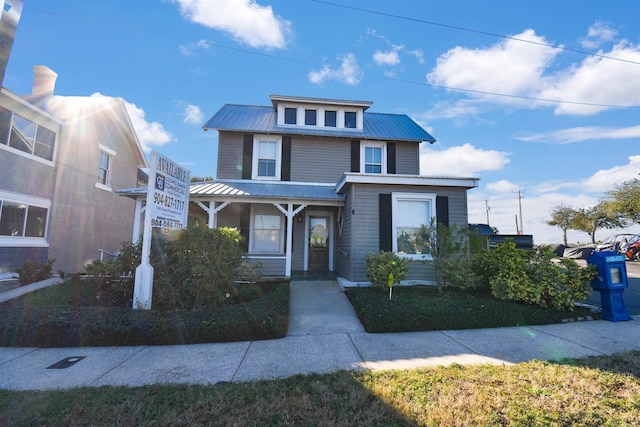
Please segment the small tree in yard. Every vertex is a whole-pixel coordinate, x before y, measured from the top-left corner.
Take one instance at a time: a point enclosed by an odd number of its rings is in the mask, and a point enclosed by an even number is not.
[[[392,252],[386,251],[381,251],[376,253],[368,253],[365,257],[365,268],[367,277],[374,286],[387,288],[389,275],[392,274],[394,283],[398,283],[406,278],[409,268],[409,259],[400,257]]]
[[[436,278],[436,284],[439,294],[444,286],[449,285],[464,289],[474,288],[479,285],[478,277],[472,272],[470,261],[471,254],[479,249],[482,245],[482,237],[468,227],[448,226],[437,224],[432,220],[429,226],[423,225],[417,234],[417,238],[427,249],[427,253],[431,258],[428,262],[433,262]]]

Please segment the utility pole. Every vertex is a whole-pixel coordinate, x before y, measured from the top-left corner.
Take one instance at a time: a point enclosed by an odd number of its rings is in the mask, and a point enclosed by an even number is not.
[[[522,210],[522,206],[521,201],[524,196],[523,197],[524,190],[519,190],[517,191],[518,195],[519,211],[520,221],[519,230],[517,225],[517,234],[521,235],[522,233],[523,235],[523,225]],[[517,223],[518,225],[517,217],[516,218],[516,225]]]
[[[490,208],[488,204],[488,200],[485,200],[485,204],[486,214],[487,225],[490,225],[489,216],[489,214]]]

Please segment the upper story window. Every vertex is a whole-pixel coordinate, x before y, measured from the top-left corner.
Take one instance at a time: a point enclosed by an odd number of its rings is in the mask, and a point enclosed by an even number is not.
[[[284,112],[284,123],[287,124],[297,124],[297,109],[295,108],[285,107]]]
[[[315,126],[317,123],[317,110],[313,109],[305,109],[305,125],[310,125]]]
[[[263,179],[280,180],[281,172],[281,138],[277,136],[263,135],[255,135],[254,140],[252,170],[252,179]]]
[[[337,125],[337,111],[333,110],[325,110],[325,118],[324,125],[327,127],[336,127]]]
[[[368,142],[361,142],[361,165],[360,170],[365,173],[374,174],[386,174],[386,143]]]
[[[357,126],[357,113],[353,111],[345,111],[344,116],[344,124],[345,128],[356,128]]]
[[[35,123],[28,119],[10,111],[0,107],[0,144],[5,145],[24,153],[49,161],[53,160],[54,149],[56,137],[56,133],[46,128]]]
[[[101,144],[98,144],[99,150],[97,174],[97,181],[95,185],[96,187],[104,190],[111,191],[111,178],[113,165],[113,161],[116,155],[116,152]]]

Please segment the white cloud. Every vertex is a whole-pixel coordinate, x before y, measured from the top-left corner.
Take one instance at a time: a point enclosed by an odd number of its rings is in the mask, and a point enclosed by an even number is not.
[[[275,14],[271,6],[261,6],[254,0],[171,0],[179,5],[182,16],[191,21],[213,29],[223,31],[231,35],[236,41],[257,48],[282,48],[286,47],[291,31],[291,22],[286,20]]]
[[[473,176],[480,171],[498,170],[510,162],[507,153],[494,150],[485,150],[477,148],[467,142],[466,144],[449,148],[444,150],[437,150],[431,147],[422,147],[420,157],[420,167],[421,175],[434,176],[449,176],[466,177]]]
[[[373,57],[374,61],[379,65],[394,66],[400,63],[400,58],[399,53],[403,48],[403,46],[393,46],[392,50],[384,52],[377,50],[374,52]]]
[[[581,40],[581,43],[584,48],[597,48],[604,43],[612,41],[615,39],[618,33],[615,29],[611,28],[610,23],[602,21],[596,21],[593,25],[589,27],[587,36]]]
[[[320,84],[327,80],[338,80],[350,85],[357,85],[360,81],[363,74],[354,55],[350,53],[337,57],[341,62],[340,68],[334,69],[329,65],[325,65],[320,71],[313,71],[308,74],[309,80],[313,83]]]
[[[640,82],[637,65],[600,57],[588,57],[578,66],[573,67],[557,76],[552,86],[545,90],[540,92],[539,96],[543,98],[568,100],[575,102],[598,104],[604,104],[601,106],[572,104],[568,103],[556,105],[555,114],[589,115],[610,109],[605,105],[630,106],[640,105]],[[601,55],[640,63],[640,46],[621,43],[615,46],[608,52],[597,52]]]
[[[191,56],[195,55],[197,51],[202,50],[206,51],[211,47],[211,43],[204,39],[202,39],[196,42],[193,42],[187,45],[180,45],[179,48],[180,53],[186,56]]]
[[[431,84],[463,89],[485,92],[490,92],[524,96],[528,96],[544,88],[546,80],[543,76],[543,72],[560,52],[559,49],[533,43],[549,43],[541,36],[537,36],[533,30],[529,29],[512,37],[533,42],[527,43],[510,39],[506,39],[487,49],[471,49],[460,47],[455,47],[438,58],[436,67],[427,75],[427,79]],[[499,99],[491,96],[491,101],[510,102],[515,102],[515,99]],[[471,94],[476,97],[485,97],[481,94]]]
[[[161,123],[157,122],[149,122],[146,120],[144,110],[131,103],[125,101],[125,105],[133,126],[137,134],[139,140],[145,152],[150,152],[153,146],[161,146],[174,140],[173,136],[170,132],[166,131]]]
[[[424,57],[424,53],[422,49],[414,49],[416,50],[408,51],[409,54],[414,56],[418,62],[419,64],[423,64],[425,62]]]
[[[516,192],[521,188],[513,183],[507,180],[499,180],[486,185],[486,188],[491,191],[498,193],[509,193]]]
[[[201,124],[204,116],[201,110],[198,106],[190,104],[186,106],[184,114],[185,117],[184,120],[185,123],[197,124]]]
[[[469,222],[486,223],[486,204],[489,205],[490,224],[497,227],[501,233],[516,233],[515,222],[520,210],[517,191],[524,190],[521,201],[524,233],[533,234],[535,243],[539,244],[562,243],[562,233],[559,228],[549,226],[545,223],[550,217],[551,210],[556,206],[563,204],[577,208],[593,206],[603,199],[607,191],[611,190],[617,185],[637,177],[640,170],[640,155],[629,157],[629,163],[598,171],[589,177],[572,181],[557,182],[546,182],[533,187],[523,188],[505,180],[494,182],[469,192]],[[586,233],[571,230],[567,235],[570,243],[582,242],[586,243],[590,242]],[[596,238],[600,240],[621,231],[602,229],[597,231]],[[632,225],[625,232],[640,233],[640,226]]]
[[[571,65],[559,70],[552,67],[563,50],[549,46],[549,42],[530,29],[512,37],[532,42],[530,43],[509,39],[501,41],[487,48],[473,49],[458,46],[440,56],[434,69],[426,76],[430,84],[466,90],[461,92],[472,99],[486,103],[504,104],[521,108],[555,108],[555,114],[591,115],[618,106],[640,106],[640,81],[637,77],[637,65],[628,62],[640,62],[640,45],[634,45],[623,41],[619,42],[608,51],[598,51],[596,56],[589,56],[580,63]],[[613,40],[617,33],[604,24],[596,23],[590,29],[591,38],[603,41]],[[549,102],[543,100],[559,100],[565,103]],[[501,96],[490,95],[491,93],[505,95]],[[522,99],[522,97],[539,99]]]
[[[621,128],[612,128],[593,126],[585,126],[540,133],[534,133],[518,136],[514,137],[516,139],[528,142],[540,142],[558,144],[566,144],[591,140],[640,138],[640,125],[636,126]]]

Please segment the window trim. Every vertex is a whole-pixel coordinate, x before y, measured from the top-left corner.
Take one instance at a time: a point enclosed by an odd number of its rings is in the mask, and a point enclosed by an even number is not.
[[[248,254],[252,255],[265,254],[271,255],[274,254],[284,254],[284,244],[285,228],[284,215],[276,209],[269,209],[268,207],[251,205],[251,209],[250,218]],[[279,217],[280,223],[278,249],[273,251],[265,250],[256,250],[255,247],[256,240],[255,235],[255,217],[258,215],[266,215]]]
[[[398,215],[395,214],[398,209],[397,205],[399,201],[405,200],[412,201],[430,201],[430,214],[429,223],[423,224],[428,226],[431,221],[436,221],[436,193],[414,193],[392,192],[392,251],[400,257],[407,258],[413,260],[431,260],[434,258],[429,254],[398,254],[397,233],[397,227],[402,226],[397,223],[398,219]]]
[[[109,157],[109,162],[106,179],[105,178],[106,183],[96,182],[95,187],[102,190],[112,192],[111,181],[113,169],[113,161],[115,158],[117,153],[113,150],[98,142],[99,154],[104,153]],[[99,162],[100,156],[98,156],[98,169],[100,169],[100,164]]]
[[[23,232],[24,233],[28,216],[28,208],[32,206],[39,208],[43,208],[47,210],[44,237],[7,236],[0,236],[0,247],[48,247],[49,244],[47,240],[49,231],[51,216],[51,200],[15,193],[0,191],[0,203],[6,202],[16,204],[23,204],[27,206],[24,219]]]
[[[318,126],[318,109],[314,108],[306,108],[305,106],[304,113],[304,125],[307,126],[314,126],[314,127]],[[316,123],[307,123],[307,114],[310,112],[316,113],[314,115],[314,122]]]
[[[276,135],[262,135],[258,134],[254,135],[252,155],[252,180],[264,180],[281,181],[282,152],[282,136]],[[259,150],[259,146],[260,142],[274,142],[277,144],[276,151],[276,157],[275,176],[273,177],[258,176]]]
[[[49,166],[55,166],[56,157],[59,140],[59,132],[41,124],[25,115],[13,111],[5,106],[0,105],[1,108],[11,113],[9,127],[5,141],[0,142],[0,148],[15,154],[29,159],[34,160]],[[35,126],[33,138],[33,146],[30,153],[11,146],[10,145],[11,136],[13,132],[13,128],[14,118],[16,115],[25,120],[31,122]],[[51,154],[52,159],[51,160],[35,155],[36,140],[39,127],[42,127],[54,134],[54,141]]]
[[[387,142],[365,141],[361,141],[360,146],[360,172],[369,175],[383,175],[387,174]],[[381,173],[365,173],[366,157],[365,159],[366,148],[381,148]]]

